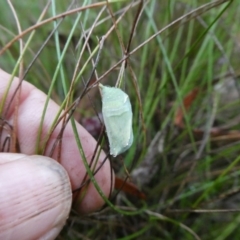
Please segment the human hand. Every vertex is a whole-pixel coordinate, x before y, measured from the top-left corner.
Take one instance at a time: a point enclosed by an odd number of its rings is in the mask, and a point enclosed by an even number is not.
[[[54,239],[58,234],[62,228],[68,216],[72,202],[72,191],[81,186],[86,171],[80,156],[76,143],[71,125],[68,124],[63,134],[61,150],[61,160],[60,164],[56,161],[50,158],[42,156],[34,155],[37,139],[37,135],[45,101],[46,95],[27,82],[23,82],[21,92],[20,101],[18,105],[17,137],[22,154],[10,153],[0,153],[0,239]],[[104,202],[92,184],[89,184],[86,194],[77,207],[77,211],[81,213],[88,213],[97,210],[102,206]],[[111,171],[109,162],[106,161],[94,177],[107,197],[111,190]],[[96,141],[92,137],[83,127],[77,124],[78,131],[86,157],[90,161],[96,145]],[[44,139],[59,108],[55,102],[51,101],[48,106],[43,125],[43,133],[40,139]],[[0,69],[0,103],[10,78],[10,75]],[[62,126],[57,126],[52,135],[46,150],[46,156],[50,153],[57,136]],[[7,99],[6,106],[7,106],[17,86],[18,82],[16,77],[11,86]],[[13,116],[15,102],[11,106],[5,120],[12,125],[14,121]],[[97,166],[100,166],[105,157],[105,153],[101,152]],[[6,137],[6,132],[3,128],[2,138]],[[53,155],[53,159],[57,159],[57,150]]]

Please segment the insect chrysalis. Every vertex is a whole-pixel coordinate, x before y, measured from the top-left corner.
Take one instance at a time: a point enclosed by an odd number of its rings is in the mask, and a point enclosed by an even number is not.
[[[99,86],[102,98],[102,112],[108,138],[110,146],[110,154],[114,156],[114,157],[124,152],[129,149],[132,144],[133,140],[132,119],[132,110],[130,101],[128,95],[119,88],[113,87],[104,86],[100,83]]]

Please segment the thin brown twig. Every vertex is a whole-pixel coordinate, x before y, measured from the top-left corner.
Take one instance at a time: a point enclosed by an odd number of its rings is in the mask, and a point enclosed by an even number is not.
[[[88,10],[88,9],[100,7],[106,5],[106,4],[105,0],[104,2],[95,3],[87,6],[81,7],[59,14],[55,16],[39,22],[23,31],[21,34],[15,37],[9,42],[0,50],[0,55],[1,55],[15,42],[20,38],[21,38],[28,33],[44,25],[60,18],[64,18],[65,17],[76,13],[81,11]]]
[[[125,56],[120,60],[116,63],[108,70],[101,76],[99,78],[98,82],[95,83],[96,85],[103,79],[112,71],[116,68],[124,61],[152,40],[157,36],[165,31],[170,28],[178,26],[178,24],[183,24],[200,15],[204,13],[212,8],[222,4],[225,2],[233,1],[231,0],[220,0],[210,3],[208,3],[180,17],[169,24],[154,34],[143,42],[130,52],[129,53],[127,56]]]

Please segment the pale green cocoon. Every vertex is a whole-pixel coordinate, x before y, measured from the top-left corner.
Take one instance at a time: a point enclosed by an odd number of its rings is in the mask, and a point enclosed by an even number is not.
[[[113,87],[104,86],[100,83],[99,86],[102,98],[102,112],[108,138],[110,146],[110,154],[114,156],[114,157],[124,152],[130,148],[132,144],[133,140],[132,119],[132,110],[130,101],[128,95],[119,88]]]

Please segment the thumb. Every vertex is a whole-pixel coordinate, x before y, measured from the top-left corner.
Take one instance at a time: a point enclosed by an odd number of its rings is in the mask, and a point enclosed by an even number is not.
[[[0,239],[55,239],[58,234],[61,230],[68,216],[71,207],[72,195],[70,181],[66,170],[56,161],[48,157],[40,156],[28,156],[23,154],[1,153],[0,156]]]

